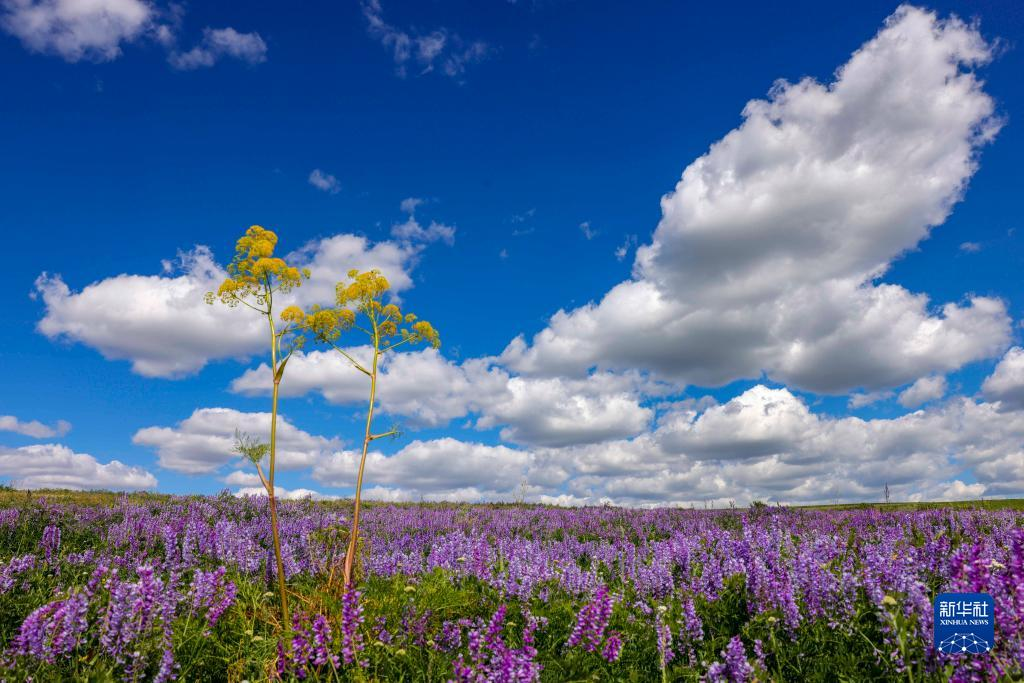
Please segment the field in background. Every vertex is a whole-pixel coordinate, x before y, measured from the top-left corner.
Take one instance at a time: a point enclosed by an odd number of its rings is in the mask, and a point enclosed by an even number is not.
[[[0,487],[0,508],[15,506],[41,498],[60,503],[73,503],[83,505],[112,505],[124,496],[136,503],[159,502],[184,497],[167,494],[139,492],[133,493],[124,493],[105,491],[76,491],[61,489],[20,490],[7,487]],[[990,510],[1024,510],[1024,498],[964,501],[906,502],[876,503],[872,502],[798,506],[783,506],[812,510],[836,510],[843,511],[872,509],[882,511],[917,511],[948,508]],[[317,501],[318,505],[328,508],[347,509],[351,507],[351,499],[333,501]],[[462,506],[454,503],[389,503],[389,505],[415,505],[429,507]],[[484,505],[502,507],[548,507],[543,505],[508,503],[489,503]],[[368,500],[365,504],[371,506],[378,504]],[[198,501],[208,496],[193,496]]]
[[[1011,680],[1024,674],[1024,500],[787,508],[765,505],[720,510],[591,508],[579,509],[524,505],[371,504],[367,509],[354,590],[343,591],[336,577],[346,547],[346,502],[288,501],[280,506],[285,567],[294,613],[293,638],[282,637],[265,499],[3,489],[0,493],[0,661],[5,680],[172,680],[533,681],[642,681]],[[932,599],[944,591],[990,592],[996,600],[997,636],[992,653],[952,657],[936,652],[931,643]]]

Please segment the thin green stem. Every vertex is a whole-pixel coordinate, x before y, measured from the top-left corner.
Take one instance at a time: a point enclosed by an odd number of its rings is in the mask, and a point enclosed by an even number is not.
[[[271,338],[271,347],[273,382],[270,436],[270,447],[267,482],[267,488],[271,520],[271,526],[276,563],[283,627],[286,633],[291,633],[291,622],[288,605],[287,592],[281,546],[274,481],[276,472],[276,429],[278,406],[280,377],[277,360],[279,340],[275,333],[274,321],[272,315],[268,315]],[[268,310],[270,308],[268,293]]]
[[[353,515],[348,550],[346,554],[343,578],[345,590],[351,587],[352,569],[356,552],[361,501],[361,491],[368,449],[372,437],[371,433],[375,399],[378,365],[380,353],[380,339],[375,318],[371,314],[370,319],[373,326],[373,346],[374,350],[370,375],[370,393],[362,452],[357,477],[353,510]]]
[[[341,348],[332,342],[328,342],[330,346],[340,353],[342,355],[358,370],[370,376],[370,372],[355,360],[354,358]]]

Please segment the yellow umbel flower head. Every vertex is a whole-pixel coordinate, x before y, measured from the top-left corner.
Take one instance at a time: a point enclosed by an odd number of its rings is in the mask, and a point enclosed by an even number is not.
[[[309,277],[309,271],[288,265],[283,259],[273,256],[278,239],[275,233],[258,225],[252,225],[236,243],[234,258],[227,268],[229,276],[220,286],[216,293],[208,292],[205,299],[211,304],[218,299],[231,307],[252,299],[259,308],[267,305],[269,296],[276,292],[286,292],[300,285],[302,280]]]

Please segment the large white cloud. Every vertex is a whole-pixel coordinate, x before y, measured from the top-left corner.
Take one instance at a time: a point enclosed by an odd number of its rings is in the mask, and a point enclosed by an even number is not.
[[[571,504],[611,502],[630,505],[746,503],[757,499],[795,503],[880,500],[887,485],[896,500],[1018,495],[1024,492],[1024,412],[1000,413],[998,404],[981,403],[961,397],[896,418],[865,420],[854,417],[839,418],[816,414],[788,390],[757,385],[722,405],[713,401],[681,402],[670,406],[655,428],[636,437],[586,445],[516,449],[465,442],[449,438],[413,442],[392,456],[370,451],[366,483],[370,497],[386,500],[531,500]],[[350,450],[319,459],[312,475],[326,487],[352,487],[359,455]]]
[[[419,350],[385,354],[379,363],[378,398],[383,412],[410,418],[416,426],[443,426],[453,419],[466,416],[478,402],[486,401],[503,390],[508,379],[507,373],[490,366],[486,359],[474,359],[460,365],[446,359],[436,349],[428,348]],[[282,396],[300,396],[316,391],[332,403],[362,405],[368,400],[369,380],[335,350],[299,352],[289,362],[281,386]],[[263,364],[247,371],[231,384],[232,391],[248,395],[269,394],[271,384],[269,366]],[[365,365],[369,365],[372,351],[369,346],[346,347],[345,351]]]
[[[155,449],[160,467],[191,474],[215,472],[227,463],[240,464],[241,458],[233,452],[236,430],[255,437],[264,442],[269,440],[271,417],[270,412],[243,412],[226,408],[200,408],[175,427],[149,427],[138,430],[132,438],[133,443]],[[277,467],[283,470],[292,470],[310,467],[321,456],[339,447],[337,440],[309,434],[279,415],[277,426]]]
[[[597,303],[558,313],[530,344],[519,338],[507,348],[503,359],[520,372],[553,375],[583,372],[590,367],[644,368],[687,381],[711,385],[762,375],[816,392],[841,393],[859,387],[877,389],[905,384],[929,373],[943,373],[1001,352],[1010,339],[1010,323],[1003,301],[979,296],[932,311],[929,299],[896,285],[877,283],[893,260],[912,249],[946,218],[977,166],[977,152],[1000,128],[992,101],[970,69],[989,60],[992,52],[974,28],[954,19],[939,21],[934,14],[903,6],[890,18],[881,32],[853,55],[827,86],[810,79],[776,83],[767,100],[752,100],[743,111],[744,122],[688,167],[673,192],[662,198],[663,217],[649,243],[638,250],[633,279],[617,285]]]
[[[1005,408],[1015,410],[1024,409],[1024,348],[1014,347],[1008,351],[1000,361],[991,375],[983,382],[982,389],[983,394],[990,400],[1000,401]]]
[[[160,275],[117,275],[89,285],[78,292],[72,291],[59,275],[41,274],[35,286],[47,310],[37,328],[48,337],[79,342],[94,348],[110,360],[130,360],[134,372],[143,376],[176,378],[196,373],[212,360],[244,357],[264,351],[268,346],[266,322],[252,311],[205,304],[204,293],[215,290],[227,274],[204,245],[181,256],[179,273],[166,261]],[[371,243],[363,236],[339,234],[309,243],[288,256],[291,262],[310,267],[313,277],[277,303],[278,312],[291,303],[332,305],[336,283],[345,280],[350,269],[366,270],[376,268],[387,277],[396,296],[412,286],[411,271],[424,243],[406,240]]]
[[[74,452],[65,446],[57,444],[40,444],[14,448],[0,446],[0,476],[9,478],[15,487],[29,489],[48,488],[130,490],[151,489],[157,487],[157,479],[143,468],[126,465],[116,460],[101,464],[93,456]]]
[[[724,404],[702,408],[682,406],[662,416],[656,431],[633,440],[591,446],[535,452],[535,463],[560,468],[566,473],[569,493],[592,501],[603,497],[630,504],[723,502],[768,499],[790,502],[830,502],[834,500],[879,500],[886,483],[900,500],[952,495],[956,490],[974,495],[1018,495],[1024,491],[1024,412],[1000,413],[998,404],[980,403],[961,397],[925,410],[890,419],[833,418],[812,413],[804,402],[785,389],[773,389],[757,385]],[[964,485],[967,476],[976,481]]]
[[[631,377],[609,373],[596,373],[580,380],[557,378],[548,379],[515,377],[508,380],[504,391],[482,406],[482,416],[476,426],[485,428],[504,425],[499,434],[504,440],[525,444],[553,447],[597,442],[636,435],[645,429],[653,416],[653,411],[642,406]]]
[[[804,401],[786,389],[756,385],[723,404],[706,399],[661,404],[655,424],[635,436],[561,446],[532,445],[519,448],[448,438],[410,441],[391,456],[371,449],[366,470],[367,497],[383,500],[522,500],[575,504],[611,502],[630,505],[746,503],[758,499],[793,503],[880,500],[887,485],[896,500],[1021,495],[1024,491],[1024,410],[1012,411],[1000,404],[956,397],[895,418],[865,420],[855,417],[834,417],[813,412]],[[150,428],[138,432],[135,442],[157,448],[162,466],[189,472],[213,471],[226,464],[239,464],[230,453],[235,426],[263,435],[270,416],[205,408],[174,429]],[[336,440],[311,435],[282,420],[280,428],[282,467],[308,469],[329,495],[354,486],[359,454],[356,450],[342,449]],[[225,480],[234,486],[257,487],[252,473],[244,469],[231,472]]]
[[[215,291],[226,275],[206,247],[198,247],[183,258],[180,274],[146,275],[118,275],[89,285],[80,292],[73,292],[59,276],[42,275],[35,283],[47,310],[37,329],[52,339],[64,339],[80,342],[96,349],[110,360],[131,360],[133,372],[150,377],[178,377],[196,372],[212,359],[243,356],[257,352],[265,345],[264,322],[246,312],[204,304],[204,292]]]
[[[477,414],[476,427],[483,429],[501,427],[501,438],[520,444],[554,446],[596,442],[635,435],[645,430],[653,411],[641,405],[641,391],[656,392],[664,389],[644,381],[638,373],[596,373],[582,379],[514,377],[487,358],[467,360],[460,365],[445,359],[435,348],[385,355],[379,371],[378,396],[382,413],[410,418],[414,426],[442,426],[455,419]],[[368,378],[353,368],[337,351],[315,351],[297,354],[290,361],[280,388],[284,396],[300,396],[315,390],[333,403],[361,405],[368,399]],[[265,364],[247,371],[232,383],[232,390],[249,395],[269,394],[271,385],[269,367]],[[345,350],[364,365],[369,365],[370,347],[353,347]]]
[[[368,455],[365,473],[365,485],[374,491],[369,496],[380,499],[410,499],[431,495],[446,499],[453,494],[459,499],[484,499],[510,493],[524,481],[531,456],[526,452],[510,448],[460,441],[450,437],[427,441],[412,441],[391,457],[372,450]],[[325,485],[333,487],[354,487],[360,453],[352,451],[341,451],[318,461],[313,471],[314,478]],[[466,492],[475,492],[467,497]]]
[[[295,291],[295,297],[298,303],[305,305],[313,304],[330,305],[334,304],[336,283],[347,280],[349,271],[353,269],[364,270],[377,269],[387,278],[393,293],[399,294],[413,286],[411,271],[422,248],[422,244],[413,242],[387,241],[373,243],[361,236],[343,233],[310,242],[301,249],[290,255],[288,259],[307,265],[311,271],[311,278]]]

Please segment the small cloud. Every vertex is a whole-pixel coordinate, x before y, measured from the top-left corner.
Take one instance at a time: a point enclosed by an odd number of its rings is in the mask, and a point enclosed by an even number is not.
[[[512,236],[521,236],[531,234],[537,229],[533,226],[526,227],[526,223],[531,222],[536,213],[536,209],[532,208],[520,214],[513,214],[509,220],[510,223],[517,227],[513,228],[512,232]]]
[[[213,66],[222,56],[232,57],[251,64],[266,62],[267,45],[258,33],[241,33],[232,28],[228,27],[223,29],[205,28],[201,42],[186,53],[172,52],[167,59],[176,69],[187,70]]]
[[[417,207],[424,203],[423,198],[409,197],[401,201],[400,210],[411,215],[415,213]]]
[[[485,43],[481,41],[475,41],[466,48],[453,53],[444,61],[443,66],[444,73],[448,76],[458,80],[465,73],[467,66],[480,63],[486,59],[491,52],[491,48]]]
[[[332,194],[337,194],[341,189],[340,183],[334,175],[327,173],[316,167],[309,175],[308,180],[309,184],[322,191]]]
[[[450,245],[454,243],[455,228],[433,221],[425,227],[418,222],[413,215],[404,223],[393,225],[391,232],[393,237],[410,242],[427,242],[442,241]]]
[[[959,245],[959,249],[964,252],[969,253],[976,253],[982,250],[982,246],[979,242],[973,242],[967,241],[969,242],[964,242]]]
[[[248,487],[261,485],[261,482],[256,473],[234,470],[223,479],[224,483],[230,486],[243,486]]]
[[[26,48],[34,52],[56,55],[71,63],[81,61],[106,62],[118,58],[122,53],[122,45],[139,39],[155,28],[154,24],[158,11],[154,5],[144,0],[91,0],[87,2],[66,0],[3,0],[0,4],[0,25],[4,30],[20,39]]]
[[[403,200],[400,205],[401,210],[409,215],[405,222],[392,225],[391,235],[396,238],[408,242],[428,243],[436,241],[442,241],[449,245],[454,244],[455,228],[432,220],[429,225],[425,227],[416,219],[415,211],[418,206],[424,203],[424,199],[410,197]]]
[[[499,258],[503,260],[508,258],[509,255],[507,249],[501,249],[499,253]]]
[[[579,224],[580,229],[587,240],[592,240],[599,232],[593,229],[592,229],[590,221],[584,221]]]
[[[536,208],[532,208],[521,214],[515,214],[510,218],[510,222],[514,224],[520,224],[526,222],[534,217],[536,212]]]
[[[947,382],[945,376],[937,375],[938,376],[923,377],[914,382],[911,386],[899,394],[898,401],[905,408],[915,408],[923,404],[943,397],[947,390]]]
[[[418,68],[418,74],[422,75],[438,71],[460,82],[468,66],[484,61],[493,52],[493,48],[483,41],[466,42],[461,37],[445,28],[441,27],[425,33],[413,30],[403,30],[385,21],[383,17],[383,9],[379,0],[364,0],[362,4],[363,15],[367,21],[369,34],[378,40],[384,48],[391,52],[397,77],[404,78],[409,74],[409,66],[414,65]]]
[[[858,393],[851,395],[848,404],[849,408],[853,410],[861,408],[883,400],[888,400],[894,396],[893,391],[877,391],[868,393]]]
[[[55,426],[51,427],[38,421],[23,422],[10,415],[1,415],[0,420],[0,431],[8,431],[35,438],[43,438],[64,437],[71,429],[72,425],[64,420],[58,420]]]
[[[321,500],[338,500],[341,498],[336,495],[324,494],[314,490],[303,488],[291,489],[287,489],[280,487],[275,487],[275,494],[277,498],[287,500],[300,500],[304,499]],[[234,494],[237,497],[267,497],[266,490],[261,486],[240,487]]]
[[[0,0],[0,29],[20,39],[25,47],[32,52],[57,56],[71,63],[83,61],[107,62],[120,58],[126,45],[144,43],[155,44],[167,52],[167,60],[175,68],[188,70],[211,66],[223,57],[231,57],[253,64],[266,61],[267,45],[258,33],[242,33],[230,27],[220,29],[204,28],[201,42],[186,52],[177,51],[176,45],[185,10],[180,3],[158,3],[153,0]],[[96,92],[103,92],[103,81],[96,81]]]
[[[636,246],[638,239],[635,234],[627,235],[622,245],[615,249],[615,255],[617,260],[622,261],[627,255],[632,247]]]

